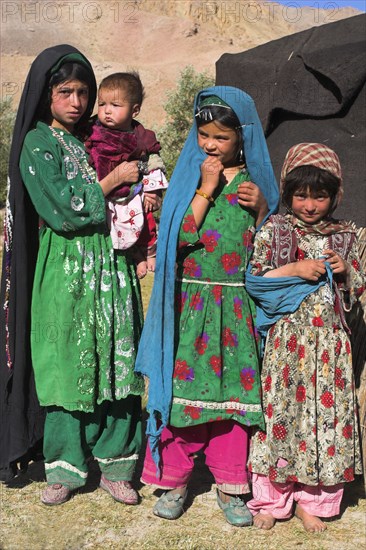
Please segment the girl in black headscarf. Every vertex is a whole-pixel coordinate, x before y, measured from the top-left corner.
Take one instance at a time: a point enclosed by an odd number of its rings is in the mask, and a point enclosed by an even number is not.
[[[122,183],[137,181],[138,171],[136,162],[123,163],[99,183],[88,163],[82,141],[83,129],[91,114],[96,95],[96,83],[90,63],[79,51],[67,44],[47,49],[38,56],[31,67],[22,96],[15,126],[9,164],[9,198],[7,208],[2,282],[1,335],[1,463],[4,477],[12,477],[11,466],[42,437],[44,408],[46,412],[43,450],[48,485],[41,498],[46,505],[60,504],[69,498],[72,490],[84,485],[87,477],[87,460],[91,455],[97,459],[102,473],[101,486],[117,500],[129,504],[136,504],[139,497],[130,484],[141,442],[140,396],[143,392],[143,379],[132,372],[142,322],[140,293],[132,262],[125,252],[114,251],[105,222],[105,195]]]

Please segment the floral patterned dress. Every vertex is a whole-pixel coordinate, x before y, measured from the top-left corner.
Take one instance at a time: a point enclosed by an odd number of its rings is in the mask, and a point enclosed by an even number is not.
[[[237,185],[250,177],[239,173],[221,192],[208,212],[200,229],[196,227],[191,207],[187,210],[180,229],[177,265],[175,345],[175,364],[173,376],[173,401],[170,418],[170,424],[177,427],[185,427],[213,421],[232,419],[247,426],[256,425],[263,427],[263,415],[260,400],[260,387],[258,345],[253,329],[254,323],[255,307],[244,286],[244,275],[252,251],[255,219],[250,213],[238,204]]]
[[[42,406],[56,405],[71,411],[93,412],[96,405],[108,400],[121,399],[131,394],[140,395],[144,390],[143,379],[133,371],[137,347],[142,327],[142,312],[139,286],[134,271],[134,264],[126,253],[114,250],[105,222],[105,200],[100,186],[96,181],[94,170],[89,169],[83,144],[74,136],[57,129],[51,129],[40,121],[36,128],[27,134],[20,159],[22,177],[34,205],[42,221],[39,238],[39,250],[32,295],[32,323],[31,346],[37,394]]]
[[[266,432],[260,430],[253,436],[248,468],[253,472],[269,476],[270,480],[281,483],[295,481],[309,485],[321,485],[330,486],[354,479],[354,473],[361,473],[360,455],[350,341],[334,302],[333,291],[327,283],[304,299],[297,311],[281,319],[271,327],[267,337],[262,373],[263,406],[266,424]],[[256,275],[263,270],[275,267],[271,262],[274,227],[270,221],[257,233],[252,261]],[[329,248],[327,237],[313,234],[304,234],[298,242],[298,258],[320,258],[324,249]],[[351,266],[349,291],[351,303],[363,292],[365,281],[361,274],[356,240],[352,246],[347,259]]]

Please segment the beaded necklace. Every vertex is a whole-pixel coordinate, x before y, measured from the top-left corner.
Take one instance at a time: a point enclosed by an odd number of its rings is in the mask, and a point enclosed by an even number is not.
[[[95,183],[95,173],[92,167],[85,163],[82,164],[77,156],[70,146],[66,142],[62,134],[58,133],[52,126],[49,126],[52,134],[69,154],[73,161],[78,167],[83,178],[86,179],[89,184]]]

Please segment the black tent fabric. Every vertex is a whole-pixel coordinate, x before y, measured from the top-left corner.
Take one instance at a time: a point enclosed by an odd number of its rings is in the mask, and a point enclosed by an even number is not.
[[[323,142],[336,151],[340,158],[343,171],[345,190],[344,198],[336,213],[337,217],[353,220],[359,226],[366,227],[366,15],[362,14],[333,23],[317,27],[276,40],[238,54],[225,54],[216,62],[216,84],[235,86],[245,91],[253,97],[264,129],[272,161],[278,181],[285,154],[292,145],[302,142]]]

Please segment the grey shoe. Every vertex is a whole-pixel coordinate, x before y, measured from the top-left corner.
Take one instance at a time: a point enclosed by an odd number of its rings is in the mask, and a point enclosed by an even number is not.
[[[43,492],[41,498],[41,502],[46,505],[51,506],[58,505],[63,503],[69,500],[71,496],[71,490],[67,487],[59,483],[55,483],[47,486]]]
[[[158,516],[165,519],[174,520],[178,518],[183,514],[183,510],[184,504],[186,500],[188,492],[186,488],[184,495],[176,493],[172,494],[172,491],[168,491],[161,496],[155,505],[153,509],[153,513]]]

